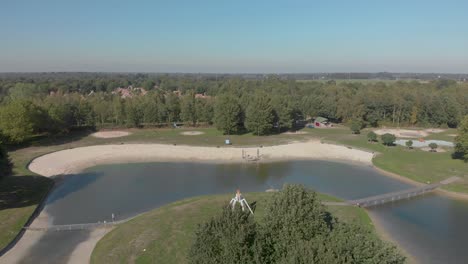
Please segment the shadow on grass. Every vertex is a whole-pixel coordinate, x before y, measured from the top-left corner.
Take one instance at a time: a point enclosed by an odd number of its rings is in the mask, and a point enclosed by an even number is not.
[[[39,204],[44,196],[54,183],[52,179],[46,177],[38,176],[9,176],[0,180],[0,210],[15,208],[20,208]]]
[[[33,146],[49,146],[60,145],[73,142],[78,141],[86,137],[95,132],[93,129],[85,129],[81,130],[78,130],[67,133],[57,134],[47,134],[39,135],[35,136],[24,142],[20,144],[8,145],[8,151],[12,151]]]

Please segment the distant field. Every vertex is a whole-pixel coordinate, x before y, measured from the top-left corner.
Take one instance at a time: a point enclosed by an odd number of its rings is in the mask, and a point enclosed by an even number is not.
[[[302,83],[309,82],[323,82],[334,81],[337,83],[344,83],[348,82],[361,83],[376,83],[380,82],[387,83],[393,83],[398,81],[409,82],[415,81],[420,82],[424,82],[424,81],[413,79],[415,80],[404,79],[406,80],[390,80],[370,79],[323,79],[318,79],[316,80],[295,80],[298,82],[304,82]]]
[[[221,211],[222,207],[231,199],[233,195],[214,195],[191,198],[173,203],[147,213],[119,226],[99,241],[91,256],[91,263],[128,263],[132,260],[137,263],[187,263],[186,256],[193,240],[197,225],[205,222]],[[365,210],[358,207],[336,206],[328,208],[330,212],[344,222],[355,222],[374,231],[372,223]],[[250,203],[257,201],[255,219],[261,222],[265,214],[264,206],[273,193],[248,193],[244,195]],[[320,195],[320,200],[337,201],[336,198]]]

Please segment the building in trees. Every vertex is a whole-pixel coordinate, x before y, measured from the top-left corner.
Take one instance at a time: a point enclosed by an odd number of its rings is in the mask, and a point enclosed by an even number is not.
[[[314,121],[314,126],[319,128],[323,128],[330,127],[332,126],[328,119],[323,117],[316,117]]]

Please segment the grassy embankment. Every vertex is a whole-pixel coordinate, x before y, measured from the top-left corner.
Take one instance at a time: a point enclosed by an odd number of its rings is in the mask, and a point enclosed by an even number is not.
[[[91,256],[91,263],[187,263],[186,256],[192,242],[197,225],[206,221],[220,212],[222,207],[232,198],[232,195],[218,195],[190,198],[167,205],[149,212],[117,227],[99,241]],[[347,222],[353,221],[374,231],[372,223],[366,212],[361,208],[342,206],[329,206],[328,210],[342,221]],[[256,201],[255,221],[261,221],[265,213],[264,208],[267,201],[273,193],[250,193],[245,195],[250,203]],[[320,200],[338,201],[336,198],[320,195]]]

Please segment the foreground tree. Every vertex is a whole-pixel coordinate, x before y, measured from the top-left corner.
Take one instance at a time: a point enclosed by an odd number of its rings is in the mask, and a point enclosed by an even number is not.
[[[404,263],[405,258],[399,254],[396,248],[380,240],[369,228],[340,222],[329,213],[321,203],[315,192],[310,191],[299,185],[285,185],[282,191],[274,194],[266,206],[264,220],[257,224],[247,212],[243,212],[238,209],[225,208],[220,216],[212,219],[206,224],[199,226],[194,243],[188,257],[190,263],[262,263],[277,264],[336,263],[372,263],[397,264]]]
[[[464,117],[464,118],[460,124],[457,137],[455,139],[455,151],[453,155],[454,159],[455,158],[463,159],[466,162],[468,162],[468,115]]]
[[[215,123],[216,127],[224,133],[229,135],[235,133],[239,131],[242,121],[242,113],[240,105],[236,97],[232,95],[222,95],[217,98],[215,105]]]
[[[234,211],[229,205],[223,208],[221,215],[213,218],[205,224],[199,226],[196,232],[196,239],[189,252],[189,263],[194,264],[211,264],[225,263],[229,264],[244,263],[253,263],[253,247],[256,233],[255,224],[253,217],[248,211],[243,212],[238,206]]]

